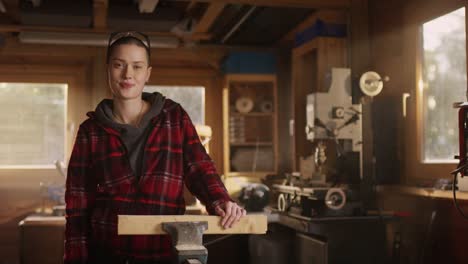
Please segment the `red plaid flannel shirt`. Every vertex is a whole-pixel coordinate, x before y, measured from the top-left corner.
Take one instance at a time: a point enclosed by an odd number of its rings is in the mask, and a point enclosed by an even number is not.
[[[139,179],[133,173],[126,153],[126,149],[117,131],[109,127],[105,127],[96,120],[93,112],[88,113],[89,118],[80,126],[69,163],[65,197],[66,201],[66,225],[64,263],[85,263],[95,255],[106,254],[131,257],[138,259],[162,259],[170,257],[171,251],[169,236],[150,236],[146,235],[124,236],[117,236],[117,215],[179,215],[185,213],[185,204],[183,196],[183,188],[184,182],[190,191],[206,206],[209,213],[213,215],[215,206],[230,199],[228,194],[216,171],[212,161],[201,144],[195,129],[187,114],[180,105],[167,98],[160,114],[153,118],[150,123],[152,127],[145,146],[142,173]]]

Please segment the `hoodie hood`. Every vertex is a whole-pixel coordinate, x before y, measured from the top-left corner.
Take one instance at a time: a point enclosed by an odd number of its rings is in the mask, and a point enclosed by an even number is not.
[[[125,131],[129,132],[133,130],[144,130],[147,126],[152,118],[158,115],[161,111],[163,107],[165,98],[163,95],[157,92],[152,93],[148,93],[144,92],[142,95],[142,99],[151,104],[149,111],[147,111],[141,119],[140,124],[138,128],[134,126],[126,124],[121,124],[115,121],[113,115],[113,99],[105,99],[100,102],[97,106],[95,110],[95,116],[98,121],[104,125],[115,129],[121,132]]]
[[[120,137],[125,145],[128,152],[128,157],[132,168],[136,176],[140,177],[142,166],[144,147],[149,131],[149,124],[151,119],[160,113],[164,105],[165,98],[160,93],[156,92],[154,93],[142,93],[142,99],[151,104],[149,111],[142,116],[139,127],[131,125],[118,123],[114,121],[113,114],[113,100],[105,99],[98,104],[95,111],[95,116],[98,122],[102,123],[106,127],[110,127],[120,132]]]

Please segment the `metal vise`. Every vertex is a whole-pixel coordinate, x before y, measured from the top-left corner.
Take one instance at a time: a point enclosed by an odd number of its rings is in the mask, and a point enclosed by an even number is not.
[[[162,228],[171,236],[174,253],[176,258],[174,263],[181,264],[207,264],[208,253],[207,249],[203,245],[203,233],[208,227],[208,221],[203,221],[201,222],[168,222],[162,223]]]

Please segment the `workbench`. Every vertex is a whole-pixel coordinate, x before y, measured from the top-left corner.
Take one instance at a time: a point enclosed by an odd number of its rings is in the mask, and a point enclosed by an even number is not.
[[[365,264],[384,263],[389,263],[394,253],[391,245],[387,245],[386,232],[387,225],[397,223],[395,217],[383,216],[331,217],[311,218],[296,216],[291,216],[284,214],[273,213],[269,219],[275,219],[269,223],[269,232],[265,237],[251,235],[249,239],[251,259],[256,259],[255,263],[312,263],[316,264],[355,263]]]
[[[268,231],[266,235],[232,235],[221,241],[213,243],[209,243],[223,237],[223,235],[207,235],[204,241],[210,254],[209,263],[252,263],[259,264],[266,263],[270,264],[291,263],[312,263],[316,264],[331,263],[388,263],[390,258],[392,245],[386,245],[386,225],[391,224],[395,219],[388,217],[369,216],[363,217],[347,217],[309,218],[294,217],[274,212],[267,212],[268,226]],[[21,223],[22,259],[24,263],[59,263],[63,253],[63,232],[65,221],[64,217],[29,217]],[[38,256],[38,254],[46,254],[55,260],[46,262],[44,258]],[[32,241],[32,236],[38,238]],[[42,242],[47,238],[47,243]],[[56,231],[52,234],[51,229]],[[44,236],[45,232],[50,235]]]

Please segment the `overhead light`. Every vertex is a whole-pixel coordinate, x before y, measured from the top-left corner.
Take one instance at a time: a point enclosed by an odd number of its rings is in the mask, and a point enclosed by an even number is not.
[[[99,34],[95,33],[73,33],[51,32],[38,32],[27,31],[23,32],[20,32],[18,36],[20,43],[43,44],[74,45],[101,46],[108,46],[108,35]],[[179,39],[175,37],[167,36],[150,36],[151,48],[175,48],[179,47],[180,43]]]
[[[6,13],[6,9],[4,4],[2,0],[0,0],[0,12],[2,13]]]

